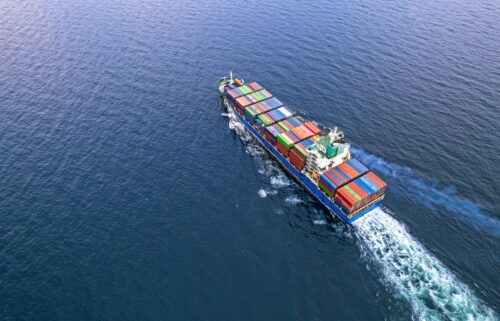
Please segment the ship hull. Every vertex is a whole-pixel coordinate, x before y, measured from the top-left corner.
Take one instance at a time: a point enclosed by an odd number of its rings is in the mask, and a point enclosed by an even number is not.
[[[233,112],[239,120],[252,135],[267,151],[279,163],[281,167],[317,199],[329,212],[334,217],[339,218],[345,222],[350,224],[359,219],[367,213],[381,205],[382,198],[378,199],[369,206],[358,212],[352,217],[348,217],[334,202],[322,193],[322,192],[314,182],[301,172],[296,169],[273,145],[269,143],[265,137],[261,134],[241,115],[237,111],[232,103],[224,97],[222,97],[225,106],[233,111]]]

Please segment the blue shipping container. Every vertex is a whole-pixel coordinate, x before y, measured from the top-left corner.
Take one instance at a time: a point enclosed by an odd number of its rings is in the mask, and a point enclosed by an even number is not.
[[[368,168],[359,161],[358,160],[353,158],[353,159],[350,160],[346,162],[359,173],[362,175],[368,172]]]

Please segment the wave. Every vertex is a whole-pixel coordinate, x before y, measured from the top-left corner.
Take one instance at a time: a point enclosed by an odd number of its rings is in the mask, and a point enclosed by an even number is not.
[[[432,210],[436,209],[439,207],[455,214],[461,219],[472,223],[496,236],[500,236],[500,221],[486,214],[479,205],[472,201],[459,195],[454,187],[442,187],[436,182],[430,179],[424,178],[414,174],[412,169],[407,167],[388,162],[381,158],[356,147],[351,147],[355,156],[371,168],[379,172],[385,177],[393,180],[399,183],[397,187],[408,196]]]
[[[370,261],[380,269],[389,287],[409,302],[416,316],[422,320],[496,320],[495,313],[479,301],[467,286],[458,280],[438,259],[434,257],[418,242],[408,233],[404,225],[399,222],[381,209],[379,207],[354,223],[354,232],[364,258]]]

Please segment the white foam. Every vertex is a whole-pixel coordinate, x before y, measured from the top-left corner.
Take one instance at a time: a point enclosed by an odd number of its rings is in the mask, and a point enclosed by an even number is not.
[[[290,185],[291,184],[289,179],[283,174],[278,174],[280,175],[271,176],[270,180],[272,185],[276,187],[285,187]]]
[[[269,195],[276,195],[277,193],[277,191],[276,190],[260,189],[259,189],[258,193],[261,198],[265,198]]]
[[[363,257],[374,263],[382,272],[385,280],[392,290],[405,299],[411,304],[414,314],[421,320],[496,320],[495,313],[476,298],[469,288],[455,277],[447,268],[408,233],[404,225],[382,210],[378,208],[354,223],[354,233],[358,239]]]
[[[258,193],[261,198],[266,198],[267,196],[267,191],[264,189],[259,189]]]
[[[297,196],[295,195],[290,195],[285,198],[285,202],[292,205],[295,205],[303,202],[304,201]]]
[[[315,219],[317,220],[313,220],[313,224],[316,225],[323,225],[327,224],[327,221],[323,219]]]

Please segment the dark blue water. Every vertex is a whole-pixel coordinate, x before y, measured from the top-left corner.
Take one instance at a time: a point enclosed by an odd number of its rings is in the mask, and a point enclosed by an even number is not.
[[[271,3],[211,1],[0,1],[0,320],[476,320],[496,319],[500,310],[499,266],[500,138],[500,4],[496,1],[299,1],[279,0]],[[231,69],[248,80],[257,80],[288,105],[329,126],[340,125],[360,157],[391,184],[383,208],[351,228],[331,221],[323,209],[277,167],[219,106],[216,81]]]

